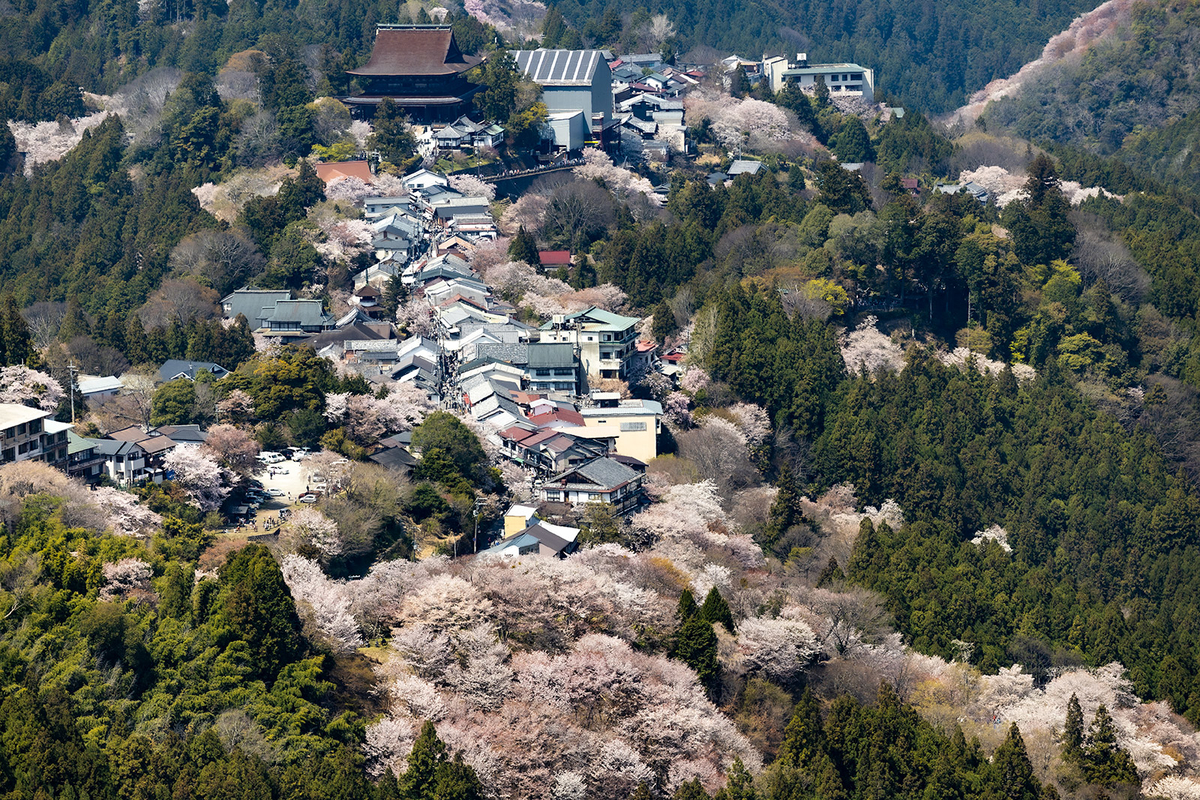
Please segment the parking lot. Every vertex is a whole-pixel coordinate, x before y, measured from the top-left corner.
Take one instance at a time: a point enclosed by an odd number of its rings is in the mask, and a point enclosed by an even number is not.
[[[303,495],[311,484],[311,477],[303,462],[285,460],[272,465],[262,464],[254,474],[254,478],[263,484],[264,497],[256,515],[249,523],[238,527],[227,529],[227,533],[261,532],[274,529],[282,510],[299,507],[298,498]],[[272,496],[269,492],[273,488],[280,492],[280,496]]]

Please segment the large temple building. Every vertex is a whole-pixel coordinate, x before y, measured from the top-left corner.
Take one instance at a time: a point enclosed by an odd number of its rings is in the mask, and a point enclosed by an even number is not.
[[[361,116],[371,116],[383,98],[388,97],[405,111],[414,122],[423,123],[453,121],[470,110],[472,97],[478,88],[467,80],[466,72],[481,63],[482,58],[461,53],[449,25],[378,25],[372,56],[365,65],[347,72],[364,87],[361,94],[342,99]]]

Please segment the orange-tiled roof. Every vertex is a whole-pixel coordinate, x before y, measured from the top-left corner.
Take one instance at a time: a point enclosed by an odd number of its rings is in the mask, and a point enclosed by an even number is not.
[[[343,177],[353,177],[358,178],[369,184],[374,180],[366,161],[345,161],[347,162],[317,163],[314,168],[318,176],[327,184],[333,179]]]

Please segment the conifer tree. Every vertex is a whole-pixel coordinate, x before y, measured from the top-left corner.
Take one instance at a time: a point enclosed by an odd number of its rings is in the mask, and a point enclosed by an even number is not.
[[[751,91],[751,86],[745,71],[743,67],[740,65],[735,68],[730,79],[730,93],[733,97],[742,98]]]
[[[0,366],[24,364],[33,353],[28,326],[21,314],[13,294],[7,293],[0,308]]]
[[[1033,773],[1033,769],[1024,742],[1017,725],[1012,723],[1005,740],[994,754],[993,761],[999,797],[1008,800],[1038,800],[1041,788]]]
[[[407,759],[408,768],[400,780],[401,795],[408,800],[432,800],[436,783],[438,768],[446,762],[446,747],[437,734],[433,721],[425,720]]]
[[[539,256],[535,239],[522,225],[510,243],[507,253],[509,258],[515,261],[521,261],[535,267],[539,267]]]
[[[806,687],[784,731],[784,738],[779,753],[779,758],[794,766],[802,767],[814,761],[824,750],[824,735],[818,702],[811,688]]]
[[[716,795],[717,800],[758,800],[758,795],[753,782],[753,778],[740,758],[736,757],[726,774],[726,784]]]
[[[697,614],[699,610],[694,598],[694,595],[690,588],[685,588],[682,592],[677,605],[676,616],[681,624],[687,621]]]
[[[385,161],[398,165],[402,164],[412,157],[416,147],[416,142],[409,128],[407,117],[400,108],[389,98],[384,98],[377,108],[372,122],[374,130],[369,143],[372,148],[379,151],[381,158]]]
[[[661,342],[679,329],[674,314],[665,299],[660,301],[653,314],[652,335]]]
[[[817,585],[819,588],[823,588],[844,582],[845,576],[836,559],[837,558],[831,557],[826,566],[818,578]]]
[[[710,797],[697,777],[690,781],[680,784],[672,796],[672,800],[709,800]]]
[[[712,586],[700,609],[700,617],[711,624],[721,623],[731,634],[735,633],[734,623],[730,608],[716,586]]]
[[[1127,751],[1118,744],[1114,722],[1105,705],[1101,704],[1089,728],[1086,745],[1084,751],[1085,771],[1091,781],[1102,784],[1127,783],[1136,783],[1138,778],[1136,769]]]
[[[1077,695],[1073,693],[1068,704],[1063,734],[1063,742],[1064,756],[1069,759],[1077,758],[1081,755],[1084,742],[1084,732],[1082,711]]]
[[[460,752],[456,752],[452,760],[439,765],[437,769],[432,800],[482,800],[486,795],[484,788],[475,770],[464,762]]]
[[[677,629],[672,655],[692,668],[697,674],[700,681],[706,688],[711,689],[719,673],[719,666],[717,660],[717,640],[712,624],[703,619],[700,614],[695,613]]]

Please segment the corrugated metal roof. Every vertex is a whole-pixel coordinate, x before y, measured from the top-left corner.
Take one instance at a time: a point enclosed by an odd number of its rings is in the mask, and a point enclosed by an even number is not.
[[[605,62],[598,50],[550,50],[540,49],[532,51],[510,51],[520,68],[528,78],[543,86],[586,86],[592,83],[598,65]]]

